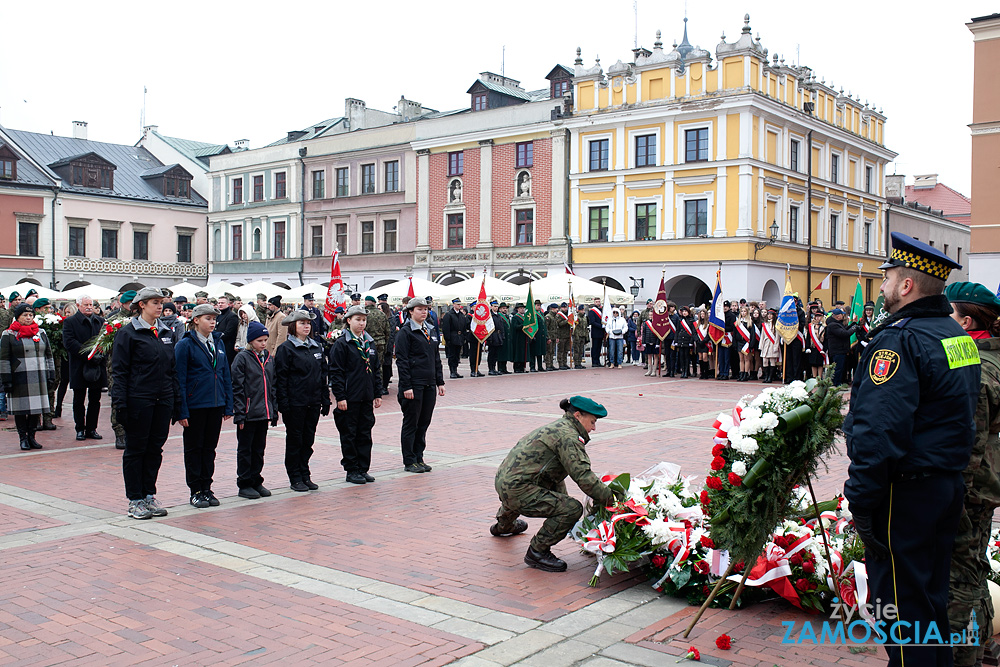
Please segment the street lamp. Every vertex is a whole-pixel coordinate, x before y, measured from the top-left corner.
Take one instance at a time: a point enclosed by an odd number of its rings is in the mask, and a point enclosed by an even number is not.
[[[639,294],[640,290],[644,285],[644,278],[637,279],[629,275],[629,278],[633,283],[630,289],[633,298],[637,298]]]
[[[776,242],[779,229],[776,221],[773,221],[769,228],[770,233],[770,237],[768,240],[754,243],[755,252],[754,253],[754,260],[756,260],[757,253],[764,248],[774,244]]]

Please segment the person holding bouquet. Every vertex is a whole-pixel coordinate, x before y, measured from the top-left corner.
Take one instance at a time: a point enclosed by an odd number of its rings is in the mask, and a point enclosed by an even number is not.
[[[561,400],[559,406],[564,412],[560,418],[531,432],[520,440],[509,453],[497,471],[494,485],[502,505],[496,515],[497,521],[490,529],[491,534],[498,537],[513,536],[524,532],[528,526],[519,516],[544,517],[546,521],[532,539],[523,561],[530,567],[549,572],[564,572],[568,564],[551,553],[551,548],[565,537],[582,515],[583,505],[568,494],[564,478],[568,476],[599,505],[606,506],[614,502],[614,494],[591,469],[590,460],[585,448],[590,439],[589,433],[595,430],[597,419],[607,416],[607,409],[591,399],[581,396]]]
[[[336,405],[334,419],[339,432],[343,457],[341,462],[346,472],[346,481],[355,484],[374,482],[375,478],[369,474],[373,442],[371,433],[375,423],[374,409],[381,407],[381,366],[373,338],[365,332],[368,314],[364,306],[359,305],[350,307],[346,314],[347,328],[329,349],[330,386]]]
[[[190,504],[198,509],[221,504],[212,491],[216,451],[223,421],[233,417],[233,390],[226,348],[227,342],[222,333],[215,330],[220,311],[210,304],[203,304],[196,307],[188,330],[176,347],[176,368],[181,400],[179,422],[183,427],[184,458],[187,484],[191,492]]]

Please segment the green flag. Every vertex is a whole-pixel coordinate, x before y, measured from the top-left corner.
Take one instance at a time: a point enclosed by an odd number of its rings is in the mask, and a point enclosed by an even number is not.
[[[855,292],[852,301],[850,314],[853,321],[859,321],[863,315],[864,311],[864,304],[862,288],[859,278],[857,283]],[[857,339],[856,335],[851,335],[850,342],[852,345],[856,343]]]
[[[875,303],[874,309],[874,313],[872,322],[873,328],[878,326],[890,315],[884,308],[884,296],[880,293],[878,298]]]
[[[526,312],[523,318],[524,323],[522,327],[524,334],[530,339],[534,338],[539,329],[539,323],[532,296],[531,286],[530,283],[527,298],[527,304]]]

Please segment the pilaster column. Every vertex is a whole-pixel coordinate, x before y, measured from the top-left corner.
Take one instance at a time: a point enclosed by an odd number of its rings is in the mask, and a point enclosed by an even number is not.
[[[430,153],[429,149],[419,149],[417,153],[417,170],[418,174],[417,193],[417,238],[416,251],[430,251],[429,238],[429,157]]]
[[[552,161],[551,184],[551,208],[550,237],[549,244],[556,245],[565,245],[569,231],[567,212],[568,161],[567,148],[567,130],[563,129],[551,130],[551,157]]]
[[[480,225],[478,247],[489,248],[493,246],[492,239],[492,227],[491,223],[492,207],[493,178],[492,169],[492,149],[494,144],[493,139],[479,140],[480,152],[480,190],[479,215]]]

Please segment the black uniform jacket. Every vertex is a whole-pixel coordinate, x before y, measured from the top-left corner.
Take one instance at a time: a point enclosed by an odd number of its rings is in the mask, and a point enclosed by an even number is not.
[[[275,365],[273,356],[265,350],[262,358],[250,349],[244,349],[237,353],[231,367],[234,403],[234,423],[241,424],[250,421],[270,421],[276,417],[277,411],[275,381]]]
[[[372,336],[363,332],[361,341],[349,330],[345,330],[344,334],[339,337],[330,348],[328,353],[329,357],[330,385],[335,401],[345,400],[351,402],[371,401],[382,395],[381,378],[381,366]]]
[[[63,321],[63,344],[68,353],[69,367],[70,372],[69,385],[72,390],[81,389],[89,385],[83,375],[85,366],[92,365],[95,373],[100,372],[100,381],[92,384],[107,385],[106,367],[104,361],[100,359],[87,360],[88,353],[83,352],[83,348],[87,342],[100,333],[105,324],[105,319],[95,314],[88,317],[79,311]]]
[[[291,337],[278,347],[275,353],[275,381],[276,395],[279,411],[284,412],[290,407],[330,406],[327,363],[322,346],[310,337],[303,341],[296,337]]]
[[[887,499],[890,483],[913,474],[963,471],[968,464],[975,435],[974,412],[979,391],[980,365],[975,343],[950,316],[951,306],[943,295],[922,298],[905,306],[872,332],[870,344],[864,349],[855,372],[849,413],[843,427],[851,460],[845,492],[853,511],[870,513]]]
[[[112,375],[113,381],[111,395],[113,409],[125,409],[129,399],[165,400],[173,404],[175,419],[180,412],[180,390],[176,375],[174,347],[176,343],[174,330],[157,320],[157,330],[138,322],[139,318],[135,317],[116,333],[112,350]]]
[[[439,348],[439,336],[437,330],[425,320],[430,338],[427,339],[419,326],[414,330],[412,320],[408,320],[406,324],[402,325],[396,335],[396,359],[399,376],[398,392],[403,392],[418,386],[440,386],[444,384]]]
[[[465,333],[469,331],[469,317],[460,311],[457,312],[453,309],[449,309],[441,318],[441,334],[443,335],[445,343],[455,345],[462,345],[465,341]]]

